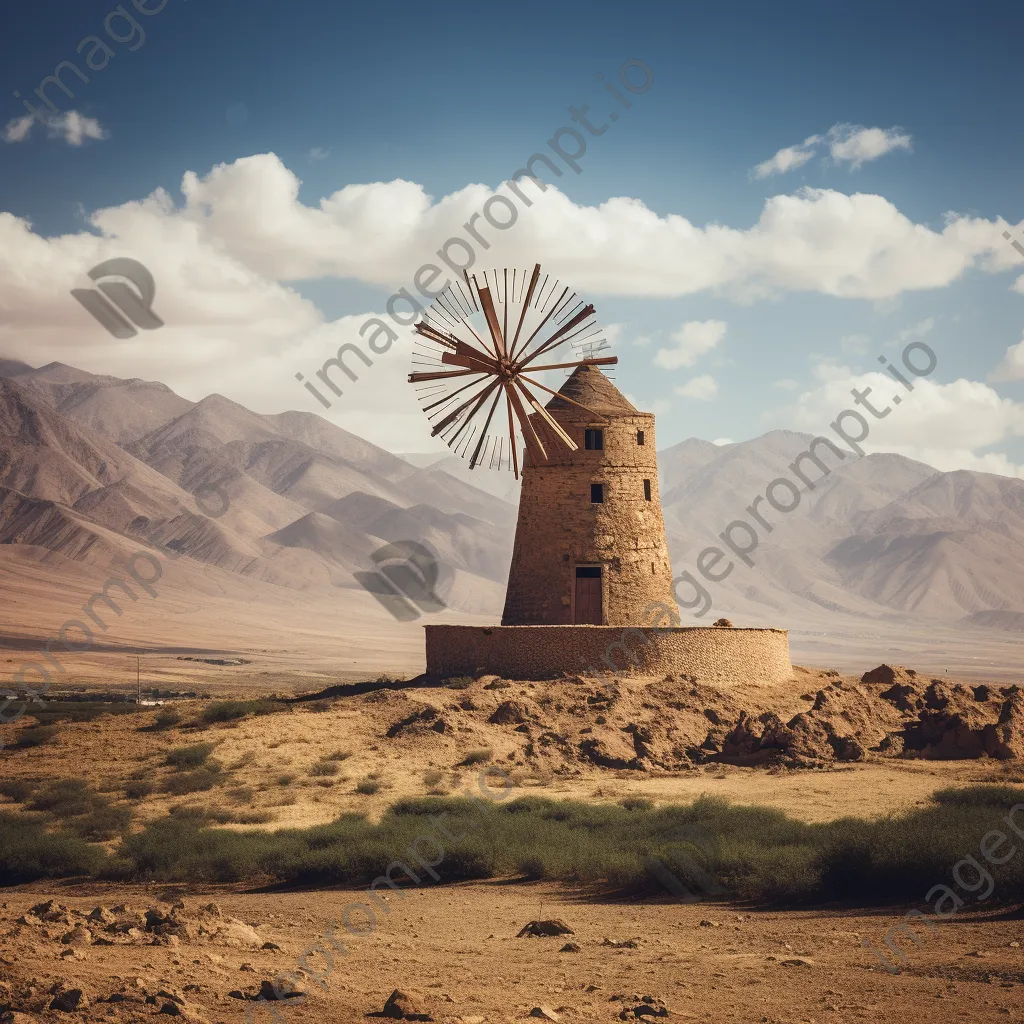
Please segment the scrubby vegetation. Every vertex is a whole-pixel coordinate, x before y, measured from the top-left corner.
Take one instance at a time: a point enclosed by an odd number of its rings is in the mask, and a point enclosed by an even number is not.
[[[167,708],[158,712],[151,728],[156,731],[161,731],[170,729],[180,725],[183,720],[182,716],[179,711],[173,708]]]
[[[190,769],[197,768],[205,763],[215,748],[215,743],[200,743],[173,749],[167,754],[166,763],[170,766],[181,769]]]
[[[205,707],[199,717],[199,723],[206,726],[237,721],[251,715],[263,715],[290,711],[290,706],[282,701],[263,699],[254,699],[250,700],[229,700],[212,702]]]
[[[41,704],[31,704],[30,715],[42,725],[47,726],[63,722],[83,722],[92,721],[102,715],[116,715],[135,714],[150,710],[132,701],[90,701],[50,699]]]
[[[24,779],[5,779],[0,781],[0,795],[15,803],[25,803],[36,788],[36,784]]]
[[[166,778],[163,783],[163,791],[173,795],[185,795],[198,792],[206,792],[225,780],[219,770],[213,767],[202,767],[191,771],[180,772]]]
[[[102,849],[65,830],[47,831],[45,817],[0,812],[0,884],[15,885],[43,878],[56,878],[98,874],[107,859]]]
[[[368,884],[406,854],[418,838],[432,835],[445,851],[436,868],[442,882],[498,876],[516,876],[631,892],[685,892],[781,904],[845,900],[867,904],[893,900],[919,903],[934,884],[954,885],[951,868],[966,856],[979,857],[981,839],[996,828],[1017,840],[1004,820],[1013,806],[1024,803],[1024,791],[1004,785],[940,792],[933,803],[904,814],[871,821],[849,818],[815,825],[797,821],[774,809],[731,804],[718,798],[703,798],[690,805],[652,807],[640,798],[617,804],[592,804],[524,796],[491,803],[455,798],[425,797],[398,801],[375,823],[362,814],[345,814],[330,824],[302,829],[240,831],[214,827],[214,823],[259,823],[261,811],[213,811],[186,806],[126,837],[109,857],[64,829],[46,833],[43,814],[0,814],[0,877],[5,881],[78,874],[144,881],[275,881],[296,884]],[[993,879],[993,900],[1010,903],[1024,899],[1024,848],[1001,865],[987,865]],[[44,788],[33,797],[32,806],[71,815],[96,798],[65,782]],[[411,862],[425,885],[431,879]],[[1024,826],[1024,809],[1014,819]]]
[[[16,745],[21,748],[37,747],[51,742],[56,739],[59,734],[59,729],[55,726],[39,726],[27,726],[21,730],[18,736]]]

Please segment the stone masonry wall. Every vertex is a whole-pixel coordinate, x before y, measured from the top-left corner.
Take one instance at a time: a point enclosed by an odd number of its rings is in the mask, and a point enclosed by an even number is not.
[[[442,677],[494,674],[509,679],[536,680],[603,673],[661,676],[671,673],[694,676],[699,682],[777,684],[789,680],[793,674],[788,645],[788,630],[760,628],[673,627],[628,628],[590,625],[485,627],[449,625],[426,625],[427,672]]]
[[[507,625],[572,624],[576,566],[598,564],[602,565],[602,602],[605,625],[642,625],[641,610],[653,602],[662,602],[675,609],[671,569],[659,496],[654,418],[651,414],[613,412],[602,420],[576,408],[552,413],[580,448],[574,453],[557,441],[536,413],[532,418],[549,454],[548,464],[525,464],[515,541],[502,624]],[[585,450],[584,431],[590,427],[604,430],[604,450]],[[604,503],[591,503],[591,483],[604,484]],[[650,480],[651,501],[644,499],[644,480]],[[637,443],[637,431],[644,431],[644,445]]]

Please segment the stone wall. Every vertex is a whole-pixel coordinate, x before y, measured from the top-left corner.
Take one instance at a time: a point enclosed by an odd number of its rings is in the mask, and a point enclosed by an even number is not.
[[[494,626],[426,625],[427,672],[443,677],[492,674],[511,679],[535,680],[604,673],[662,676],[672,673],[690,676],[707,683],[753,683],[770,686],[792,678],[787,630],[759,628],[587,626]]]

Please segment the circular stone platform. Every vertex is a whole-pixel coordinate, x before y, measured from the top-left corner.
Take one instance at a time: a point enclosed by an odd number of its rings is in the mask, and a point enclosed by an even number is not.
[[[443,677],[494,674],[507,679],[536,680],[560,678],[566,675],[598,676],[607,674],[648,676],[685,675],[706,683],[748,683],[771,685],[788,681],[792,676],[787,630],[768,628],[707,627],[634,627],[585,625],[493,626],[426,625],[426,673]]]

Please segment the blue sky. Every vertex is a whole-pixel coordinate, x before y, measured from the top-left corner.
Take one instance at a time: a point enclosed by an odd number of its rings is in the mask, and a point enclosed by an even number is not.
[[[390,231],[391,193],[379,189],[381,210],[344,226],[353,251],[306,262],[300,254],[323,243],[303,212],[347,186],[409,181],[437,201],[477,184],[493,190],[568,121],[567,107],[589,103],[595,121],[617,108],[594,74],[616,81],[621,63],[635,57],[651,67],[655,83],[602,136],[590,138],[579,176],[567,171],[555,183],[573,209],[532,208],[508,234],[508,261],[552,263],[595,302],[602,322],[617,325],[618,386],[658,415],[660,447],[690,436],[742,439],[776,426],[823,431],[849,389],[915,336],[926,340],[940,359],[923,407],[904,406],[885,445],[939,464],[1019,473],[1024,460],[1024,362],[1006,354],[1021,341],[1024,294],[1013,290],[1021,258],[997,236],[1001,218],[1015,226],[1024,218],[1024,133],[1014,128],[1024,77],[1017,50],[1024,13],[1003,3],[543,4],[437,10],[405,3],[359,8],[318,0],[288,5],[263,0],[171,0],[148,17],[125,4],[147,39],[121,18],[105,33],[111,0],[56,0],[9,12],[0,46],[0,121],[12,141],[0,142],[0,210],[31,223],[30,245],[19,230],[1,233],[0,350],[38,364],[55,357],[97,371],[162,379],[192,399],[214,390],[266,411],[317,407],[289,378],[296,369],[309,374],[334,352],[340,335],[377,310],[446,237],[425,211],[401,208],[406,235],[382,255],[374,248]],[[164,330],[115,345],[67,295],[93,263],[123,253],[153,268]],[[397,344],[328,418],[397,450],[425,450],[428,433],[391,394],[409,359]],[[75,98],[49,93],[103,136],[69,144],[73,131],[17,130],[20,104],[63,59],[85,64],[75,47],[87,35],[103,36],[116,55],[85,84],[65,74]],[[761,221],[764,251],[737,253],[709,245],[687,254],[685,238],[646,268],[644,232],[590,213],[615,196],[636,200],[657,218],[681,217],[702,231],[715,224],[748,235]],[[182,180],[259,155],[274,157],[203,191],[202,210],[182,219]],[[725,324],[714,347],[675,366],[656,352],[674,349],[685,324]],[[913,226],[941,237],[949,211],[978,220],[969,240],[916,252]],[[904,141],[863,160],[829,158],[863,126]],[[757,178],[751,169],[812,136],[822,137],[801,167]],[[199,301],[186,285],[197,265],[231,283],[220,307],[213,293]],[[302,181],[286,227],[275,235],[284,171]],[[696,267],[720,257],[753,267],[689,285]],[[832,260],[851,259],[847,286],[814,274]],[[136,216],[135,204],[164,188],[173,208]],[[607,247],[571,246],[584,222],[607,235]],[[881,288],[878,267],[889,259],[902,285]],[[767,202],[773,206],[786,225],[774,235],[762,219]],[[659,280],[650,288],[625,283],[631,269]],[[248,228],[266,218],[264,252]],[[636,243],[640,252],[620,265],[612,254]],[[910,225],[901,240],[887,240],[897,219]],[[117,210],[101,228],[89,219],[98,210]],[[791,232],[809,218],[800,252]],[[377,254],[360,270],[360,246]],[[836,215],[817,222],[827,198]],[[960,253],[964,269],[942,269]],[[243,214],[224,213],[235,199]],[[162,0],[137,0],[152,11]]]

